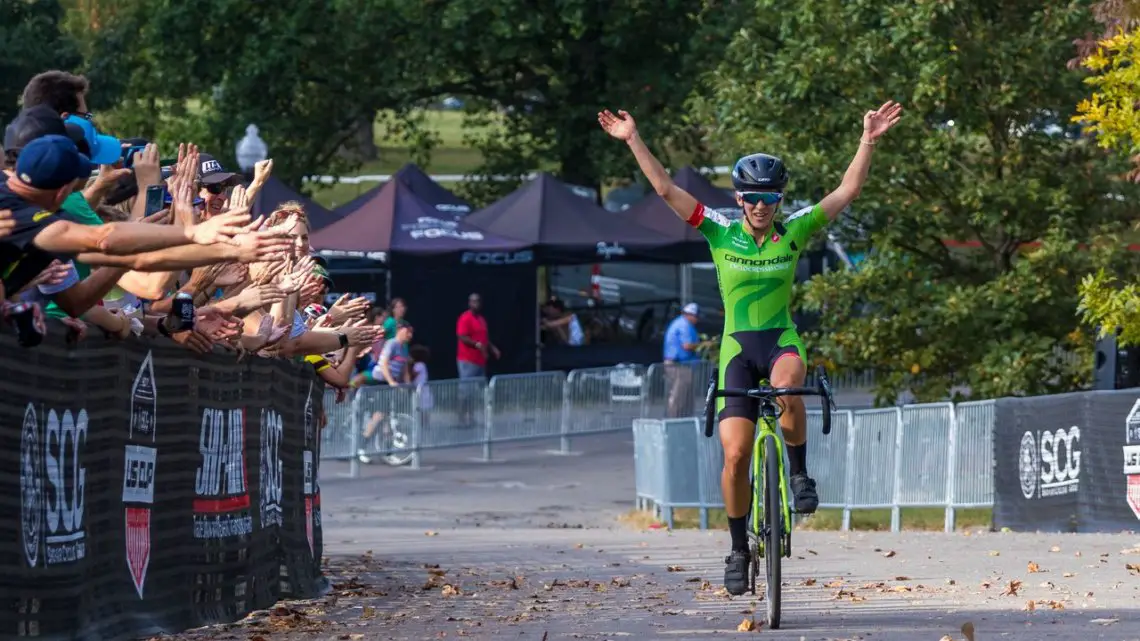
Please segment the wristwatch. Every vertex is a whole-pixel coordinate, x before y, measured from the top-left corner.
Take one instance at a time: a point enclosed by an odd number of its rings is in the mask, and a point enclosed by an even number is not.
[[[349,340],[346,334],[342,332],[337,332],[339,343],[341,348],[347,348],[349,345]]]

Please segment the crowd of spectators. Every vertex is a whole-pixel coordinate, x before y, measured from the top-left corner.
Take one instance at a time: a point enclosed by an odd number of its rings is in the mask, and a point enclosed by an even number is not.
[[[267,216],[252,219],[249,209],[272,171],[272,160],[259,162],[250,177],[227,171],[217,159],[189,143],[176,142],[114,137],[100,131],[98,117],[87,110],[88,80],[65,71],[48,71],[31,78],[23,93],[21,111],[4,131],[4,176],[0,183],[0,284],[4,319],[25,347],[35,347],[49,330],[67,332],[69,340],[130,340],[132,336],[164,336],[197,354],[222,349],[245,355],[307,359],[326,383],[344,391],[365,365],[370,373],[383,361],[391,383],[411,383],[417,370],[409,361],[423,350],[407,351],[412,327],[402,320],[407,307],[397,300],[382,315],[366,298],[344,296],[330,304],[327,298],[332,281],[323,261],[310,251],[307,213],[299,203],[285,203]],[[171,149],[171,157],[163,161],[158,145]],[[62,327],[47,323],[47,317],[60,320]]]

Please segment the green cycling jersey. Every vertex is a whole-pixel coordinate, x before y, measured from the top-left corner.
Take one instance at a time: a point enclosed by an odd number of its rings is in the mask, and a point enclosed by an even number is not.
[[[759,246],[740,221],[732,222],[699,204],[688,222],[707,239],[716,269],[725,312],[724,336],[730,336],[737,332],[790,328],[794,327],[790,311],[791,292],[799,256],[814,233],[825,227],[829,219],[819,204],[801,209],[786,217],[783,222],[774,222],[765,238]]]

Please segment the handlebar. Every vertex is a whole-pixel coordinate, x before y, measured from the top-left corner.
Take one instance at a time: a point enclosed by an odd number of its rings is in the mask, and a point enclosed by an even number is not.
[[[748,389],[739,388],[717,389],[717,371],[712,372],[706,397],[705,426],[705,437],[711,437],[713,433],[717,398],[751,398],[761,400],[769,400],[783,396],[820,396],[825,410],[822,414],[824,435],[829,434],[831,430],[831,412],[835,410],[835,406],[831,386],[824,367],[819,366],[816,373],[817,387],[801,387],[779,388],[766,385]]]

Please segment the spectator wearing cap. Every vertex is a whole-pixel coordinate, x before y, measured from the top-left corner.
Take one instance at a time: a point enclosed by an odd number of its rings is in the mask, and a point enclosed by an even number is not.
[[[696,351],[700,345],[700,337],[696,327],[699,316],[699,306],[691,301],[683,307],[681,314],[670,323],[665,333],[663,358],[665,366],[666,385],[668,390],[667,411],[670,418],[688,416],[692,414],[693,394],[694,364],[702,360]]]
[[[203,201],[204,205],[203,217],[206,218],[220,214],[224,211],[228,199],[227,190],[240,182],[240,176],[232,172],[228,172],[214,156],[202,152],[199,157],[200,168],[198,178],[199,194]],[[305,236],[307,243],[307,222]]]

